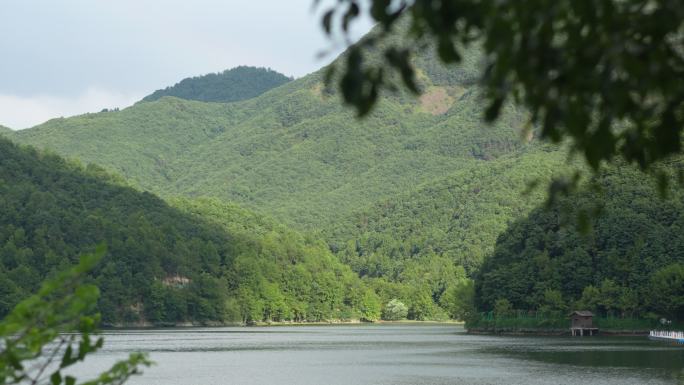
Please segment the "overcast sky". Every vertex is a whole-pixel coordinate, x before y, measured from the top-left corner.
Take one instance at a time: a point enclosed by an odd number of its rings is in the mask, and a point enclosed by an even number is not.
[[[318,59],[317,53],[335,46],[340,50],[344,44],[328,41],[320,28],[319,17],[312,12],[312,0],[0,0],[0,124],[16,129],[26,128],[56,117],[98,111],[103,108],[126,107],[155,90],[175,83],[185,77],[220,71],[240,65],[269,67],[290,76],[299,77],[316,70],[335,56]],[[370,23],[365,21],[355,29],[354,37],[359,37],[370,28]]]

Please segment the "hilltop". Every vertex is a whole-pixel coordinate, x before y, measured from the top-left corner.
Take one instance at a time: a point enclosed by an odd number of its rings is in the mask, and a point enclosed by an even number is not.
[[[220,102],[224,103],[250,99],[292,80],[293,79],[271,69],[245,66],[240,66],[218,73],[213,73],[184,79],[174,85],[156,91],[142,99],[142,101],[154,101],[166,96],[171,96],[189,100],[194,100],[208,102]]]

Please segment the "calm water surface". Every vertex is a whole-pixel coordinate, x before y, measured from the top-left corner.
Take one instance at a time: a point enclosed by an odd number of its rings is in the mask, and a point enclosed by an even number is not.
[[[684,348],[650,341],[642,337],[583,338],[539,337],[506,337],[469,335],[459,326],[391,325],[363,326],[277,327],[177,329],[105,332],[105,348],[78,369],[79,375],[95,374],[132,351],[146,351],[157,364],[129,382],[134,385],[215,385],[240,384],[320,385],[487,384],[684,384]]]

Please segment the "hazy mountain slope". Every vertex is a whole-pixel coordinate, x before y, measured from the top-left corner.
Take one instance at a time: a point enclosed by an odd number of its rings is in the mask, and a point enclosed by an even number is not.
[[[75,262],[78,255],[103,242],[107,247],[107,255],[91,277],[103,292],[99,306],[105,323],[140,322],[160,323],[283,320],[313,320],[362,317],[359,293],[363,294],[363,287],[355,274],[332,255],[322,241],[302,236],[292,230],[233,205],[221,205],[210,201],[194,202],[181,200],[173,208],[155,196],[120,185],[119,181],[96,166],[83,167],[60,157],[22,148],[0,138],[0,317],[18,301],[36,289],[41,280]],[[312,282],[326,288],[326,294],[315,290]]]
[[[209,102],[231,102],[249,99],[257,96],[271,89],[288,82],[293,79],[270,69],[244,66],[240,66],[218,73],[213,73],[185,79],[174,85],[157,91],[145,97],[142,101],[154,101],[166,96],[171,96],[189,100],[193,100]]]

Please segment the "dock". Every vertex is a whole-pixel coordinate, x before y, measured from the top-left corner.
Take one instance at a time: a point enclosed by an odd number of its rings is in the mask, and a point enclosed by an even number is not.
[[[652,330],[649,334],[649,339],[654,340],[662,341],[673,342],[681,344],[684,344],[684,332],[680,331],[670,331],[656,330]]]
[[[571,327],[570,329],[572,337],[573,336],[584,336],[586,332],[588,336],[592,336],[598,334],[599,329],[594,327]]]

